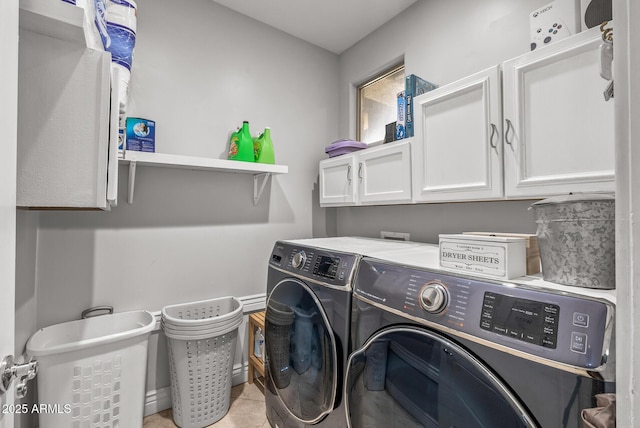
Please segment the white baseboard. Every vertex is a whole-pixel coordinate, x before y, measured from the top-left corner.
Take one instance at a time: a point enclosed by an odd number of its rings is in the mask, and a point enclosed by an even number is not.
[[[145,417],[162,411],[172,407],[171,388],[172,387],[169,386],[156,390],[146,392],[144,414]],[[233,366],[232,377],[232,385],[235,386],[247,382],[248,378],[248,364],[237,364]]]
[[[170,386],[155,390],[146,392],[144,414],[145,417],[162,411],[168,409],[172,407],[171,388]]]

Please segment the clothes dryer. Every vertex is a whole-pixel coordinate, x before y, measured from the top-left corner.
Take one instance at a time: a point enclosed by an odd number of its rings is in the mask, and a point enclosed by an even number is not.
[[[343,393],[343,383],[346,362],[350,351],[351,287],[355,272],[362,255],[383,256],[395,251],[403,252],[420,244],[365,238],[342,237],[283,241],[277,241],[270,256],[267,285],[267,304],[265,318],[265,400],[267,417],[273,428],[312,426],[338,428],[346,426]]]
[[[615,391],[614,325],[615,295],[609,291],[584,290],[547,283],[536,277],[524,277],[509,283],[476,278],[437,270],[437,245],[430,250],[385,260],[364,257],[359,265],[353,290],[352,331],[354,350],[348,361],[345,379],[345,408],[348,426],[354,428],[395,427],[520,428],[582,428],[581,411],[596,406],[594,394]]]

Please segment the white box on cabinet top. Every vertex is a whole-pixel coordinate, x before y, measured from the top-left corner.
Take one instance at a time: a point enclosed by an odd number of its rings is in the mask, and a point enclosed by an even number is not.
[[[501,87],[499,66],[495,66],[414,98],[415,140],[412,157],[413,181],[413,197],[416,202],[424,202],[497,199],[503,196],[502,166]]]
[[[608,83],[599,76],[600,56],[599,47],[602,42],[599,28],[595,28],[546,47],[505,62],[503,66],[504,95],[505,191],[507,197],[536,197],[582,191],[614,191],[614,127],[613,100],[606,102],[602,93]]]
[[[411,202],[411,148],[410,139],[407,139],[324,160],[320,162],[319,169],[320,206],[336,206],[390,204],[396,203]]]

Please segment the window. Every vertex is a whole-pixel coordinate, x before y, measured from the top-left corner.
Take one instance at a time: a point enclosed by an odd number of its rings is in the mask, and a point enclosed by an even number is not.
[[[385,140],[385,126],[390,123],[395,122],[397,118],[397,94],[405,89],[404,64],[393,68],[358,86],[357,127],[357,140],[369,144]]]

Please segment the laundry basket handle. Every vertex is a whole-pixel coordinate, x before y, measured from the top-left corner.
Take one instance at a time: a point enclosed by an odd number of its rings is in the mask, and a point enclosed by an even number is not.
[[[84,319],[97,316],[113,314],[115,309],[111,306],[96,306],[87,309],[82,312],[81,318]]]

